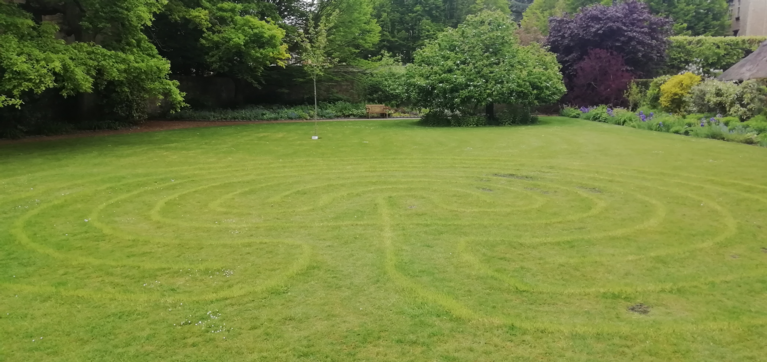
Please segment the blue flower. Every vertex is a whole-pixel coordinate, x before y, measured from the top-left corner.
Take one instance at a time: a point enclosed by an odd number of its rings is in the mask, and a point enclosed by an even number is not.
[[[659,126],[662,127],[663,127],[663,123],[661,122],[659,122]]]

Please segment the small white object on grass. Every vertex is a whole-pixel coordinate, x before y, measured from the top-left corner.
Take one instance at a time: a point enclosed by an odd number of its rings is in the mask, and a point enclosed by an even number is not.
[[[317,140],[320,138],[317,136],[312,136],[312,140]]]

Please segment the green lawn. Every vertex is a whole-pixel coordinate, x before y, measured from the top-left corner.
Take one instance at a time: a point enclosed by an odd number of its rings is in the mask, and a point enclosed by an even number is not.
[[[311,141],[312,123],[248,125],[0,145],[0,361],[597,361],[767,361],[767,149],[561,118],[543,118],[539,126],[466,129],[424,128],[411,121],[334,122],[320,124],[321,140]]]

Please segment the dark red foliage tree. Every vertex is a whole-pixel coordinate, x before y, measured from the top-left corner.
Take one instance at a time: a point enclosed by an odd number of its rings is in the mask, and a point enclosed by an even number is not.
[[[574,66],[575,75],[569,85],[570,89],[567,96],[572,104],[583,106],[587,106],[603,104],[615,106],[621,106],[625,102],[624,95],[629,83],[633,79],[633,75],[629,72],[622,56],[614,52],[601,49],[591,49],[585,58]]]
[[[591,49],[604,49],[620,54],[631,71],[638,76],[648,77],[653,75],[653,70],[663,65],[668,44],[667,38],[672,34],[672,20],[652,15],[646,5],[635,0],[630,0],[621,4],[610,6],[596,5],[585,8],[573,17],[566,15],[560,18],[550,18],[550,34],[547,40],[550,50],[556,53],[566,79],[574,76],[575,66],[585,58]]]

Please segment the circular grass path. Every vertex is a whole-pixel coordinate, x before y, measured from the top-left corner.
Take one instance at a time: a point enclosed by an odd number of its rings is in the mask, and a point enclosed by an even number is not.
[[[409,121],[323,123],[319,142],[310,140],[313,124],[272,124],[184,130],[0,146],[0,361],[192,361],[227,360],[280,361],[428,361],[583,360],[681,361],[764,360],[767,330],[767,149],[557,118],[545,118],[540,126],[473,129],[422,128]]]

